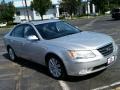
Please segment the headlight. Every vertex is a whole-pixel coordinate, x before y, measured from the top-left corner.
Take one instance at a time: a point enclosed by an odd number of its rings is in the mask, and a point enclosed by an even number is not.
[[[70,57],[74,59],[83,59],[94,58],[95,56],[95,54],[91,51],[87,50],[89,51],[85,50],[86,51],[81,51],[77,50],[79,51],[75,50],[69,50],[68,52]]]

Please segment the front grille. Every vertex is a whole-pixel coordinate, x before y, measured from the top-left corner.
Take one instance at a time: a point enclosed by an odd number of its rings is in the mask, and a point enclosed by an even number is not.
[[[112,43],[105,46],[98,49],[99,52],[104,56],[106,56],[112,53],[113,51],[113,44]]]

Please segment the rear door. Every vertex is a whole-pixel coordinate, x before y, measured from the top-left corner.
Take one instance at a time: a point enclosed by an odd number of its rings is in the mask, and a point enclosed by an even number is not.
[[[14,29],[10,35],[10,45],[13,49],[17,55],[18,56],[22,57],[23,55],[24,50],[22,49],[24,44],[24,25],[18,25],[18,26],[14,28]]]

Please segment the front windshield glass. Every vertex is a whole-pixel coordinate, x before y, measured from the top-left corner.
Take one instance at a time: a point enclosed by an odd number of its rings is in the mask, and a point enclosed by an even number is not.
[[[47,40],[52,39],[53,39],[65,36],[78,33],[81,32],[79,29],[74,27],[67,23],[60,21],[59,22],[55,22],[47,23],[36,25],[36,27],[38,31],[43,38]]]

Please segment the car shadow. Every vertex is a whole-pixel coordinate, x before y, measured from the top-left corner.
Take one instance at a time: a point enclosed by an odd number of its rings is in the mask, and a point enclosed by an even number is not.
[[[120,19],[107,19],[109,20],[105,20],[108,21],[119,21]]]
[[[21,58],[16,59],[18,60],[12,61],[10,60],[8,54],[6,53],[2,55],[7,59],[8,60],[9,60],[14,63],[18,64],[22,67],[29,68],[36,71],[44,74],[48,76],[50,76],[49,71],[48,73],[47,67],[44,66],[37,63],[31,62],[33,61],[28,61],[28,60]]]
[[[52,78],[48,71],[47,67],[44,66],[30,61],[20,58],[19,57],[16,61],[12,61],[13,62],[18,64],[22,66],[20,67],[24,67],[29,68],[36,71],[48,76]],[[101,70],[103,71],[100,71],[96,73],[91,74],[83,76],[67,76],[62,80],[66,81],[71,82],[76,82],[83,81],[88,79],[93,78],[97,76],[103,72],[105,70]],[[2,55],[7,59],[11,61],[11,60],[9,58],[8,54],[6,53]]]

